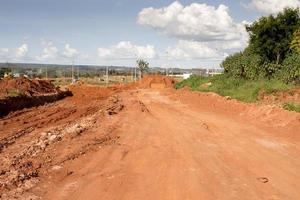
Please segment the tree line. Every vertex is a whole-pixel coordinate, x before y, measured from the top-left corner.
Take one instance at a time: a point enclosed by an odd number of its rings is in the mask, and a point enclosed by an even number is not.
[[[276,15],[271,15],[262,17],[253,23],[245,27],[250,36],[249,43],[245,50],[242,51],[229,56],[222,62],[221,67],[223,67],[225,73],[231,76],[247,79],[272,78],[280,79],[286,82],[291,83],[300,84],[300,16],[299,9],[288,8]]]

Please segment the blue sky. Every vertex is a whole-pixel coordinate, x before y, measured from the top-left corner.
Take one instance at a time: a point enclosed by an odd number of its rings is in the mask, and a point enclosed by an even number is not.
[[[70,64],[73,59],[77,64],[122,65],[133,66],[136,58],[146,58],[152,66],[165,66],[186,68],[191,67],[218,67],[221,60],[229,54],[243,49],[246,44],[247,37],[243,31],[244,24],[252,22],[260,16],[266,14],[272,14],[278,12],[278,0],[202,0],[198,1],[186,0],[178,1],[158,0],[31,0],[0,0],[0,62],[25,62]],[[279,3],[281,7],[292,6],[299,6],[299,0],[287,0],[286,3]]]

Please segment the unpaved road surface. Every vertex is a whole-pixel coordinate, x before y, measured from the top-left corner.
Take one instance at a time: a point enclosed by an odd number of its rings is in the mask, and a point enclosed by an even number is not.
[[[63,199],[148,200],[163,200],[234,199],[295,200],[300,199],[300,127],[299,114],[280,111],[281,120],[273,111],[257,111],[259,108],[241,105],[237,110],[231,109],[232,103],[226,101],[219,105],[220,98],[213,95],[203,96],[186,92],[176,92],[170,89],[138,89],[118,92],[112,101],[114,106],[105,107],[95,104],[92,108],[97,109],[91,113],[81,113],[82,121],[88,117],[86,129],[83,134],[69,140],[65,138],[49,147],[55,156],[48,165],[42,165],[39,182],[33,187],[24,192],[23,198]],[[84,152],[71,159],[64,159],[63,155],[67,155],[76,146],[80,146],[79,150]],[[89,143],[107,135],[109,133],[109,139],[96,143]],[[100,106],[101,111],[107,109],[115,113],[99,115]],[[94,148],[82,148],[85,141]],[[63,143],[64,139],[70,143]],[[267,112],[266,117],[262,114]],[[69,119],[66,115],[64,120]]]

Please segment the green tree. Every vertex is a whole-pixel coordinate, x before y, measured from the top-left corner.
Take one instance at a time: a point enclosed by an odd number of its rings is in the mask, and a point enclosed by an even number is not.
[[[140,60],[137,60],[137,64],[141,74],[141,78],[143,77],[144,73],[148,71],[149,69],[149,63],[146,61],[142,59],[138,59]]]
[[[0,68],[0,78],[4,77],[5,72],[6,73],[10,73],[11,71],[11,69],[7,68]]]
[[[238,78],[255,79],[259,76],[263,74],[263,71],[259,69],[262,63],[260,56],[259,57],[256,53],[255,55],[252,50],[248,48],[246,48],[244,52],[242,52],[236,53],[228,57],[222,62],[221,67],[224,68],[225,73]]]
[[[232,76],[237,77],[244,77],[244,69],[242,65],[242,61],[243,53],[241,52],[228,56],[221,64],[221,67],[224,68],[224,72]]]
[[[271,15],[266,17],[262,17],[257,21],[250,25],[245,27],[250,35],[249,47],[257,54],[261,56],[265,62],[281,64],[286,56],[290,51],[290,45],[292,40],[292,36],[295,31],[300,28],[300,20],[299,9],[287,8],[282,12],[277,15]]]
[[[300,29],[299,29],[294,32],[291,44],[291,49],[295,51],[296,53],[300,54]]]

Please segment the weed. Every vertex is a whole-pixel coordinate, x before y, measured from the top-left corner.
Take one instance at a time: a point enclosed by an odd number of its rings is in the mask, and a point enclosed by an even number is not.
[[[219,94],[222,96],[229,96],[232,98],[245,102],[257,102],[258,98],[260,92],[263,91],[268,94],[274,93],[280,91],[285,91],[290,89],[294,87],[294,86],[285,83],[279,80],[274,79],[272,80],[264,79],[252,80],[248,80],[240,78],[236,78],[223,74],[212,77],[192,76],[188,79],[178,83],[175,86],[177,89],[185,87],[189,87],[193,90],[205,92],[214,92]],[[212,83],[208,85],[204,83]]]
[[[284,109],[289,111],[300,112],[300,105],[299,104],[287,103],[283,105],[283,107]]]

